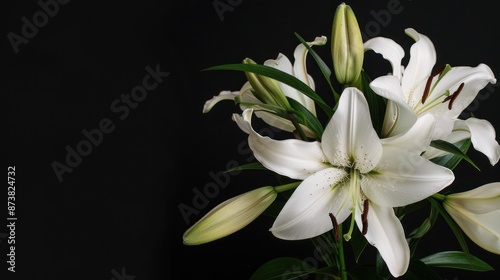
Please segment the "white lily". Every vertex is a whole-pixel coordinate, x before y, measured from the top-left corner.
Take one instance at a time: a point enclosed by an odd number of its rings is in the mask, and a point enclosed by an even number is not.
[[[427,114],[432,114],[436,119],[436,128],[432,140],[448,138],[456,122],[461,122],[458,118],[461,113],[474,99],[478,93],[482,89],[489,83],[497,83],[491,68],[484,64],[473,67],[460,66],[456,67],[446,66],[432,74],[432,69],[436,62],[436,54],[434,46],[428,37],[419,33],[410,27],[404,31],[415,40],[410,51],[411,56],[406,69],[401,65],[401,61],[404,56],[404,52],[400,45],[390,39],[379,37],[368,40],[364,45],[366,50],[372,50],[380,54],[389,61],[393,69],[393,74],[376,78],[370,85],[375,92],[389,100],[383,127],[383,136],[390,136],[405,132],[414,124],[417,118]],[[485,154],[492,165],[496,164],[500,157],[500,146],[495,139],[495,132],[492,125],[488,121],[469,118],[464,124],[464,128],[472,135],[471,140],[475,149]]]
[[[243,110],[250,107],[258,109],[255,114],[269,124],[282,130],[292,132],[296,129],[290,120],[278,116],[272,112],[259,106],[263,102],[254,95],[252,87],[249,82],[246,82],[239,91],[222,91],[211,99],[205,102],[203,109],[204,114],[209,112],[215,104],[222,100],[236,100],[241,103],[239,107]],[[309,86],[312,90],[316,90],[313,78],[307,72],[306,61],[308,50],[303,44],[299,44],[295,49],[294,54],[294,64],[291,63],[287,56],[281,53],[274,59],[269,59],[264,62],[264,65],[272,67],[294,76]],[[315,104],[313,100],[299,91],[283,83],[278,82],[279,87],[285,96],[292,98],[300,103],[314,115],[316,114]],[[324,36],[316,37],[314,41],[307,43],[311,46],[316,45],[322,45],[326,44],[327,38]],[[304,132],[308,137],[314,137],[315,135],[310,129],[305,126],[301,125]]]
[[[441,190],[455,180],[452,171],[435,164],[419,155],[429,143],[434,125],[433,117],[429,115],[416,123],[406,134],[388,139],[380,139],[372,126],[367,102],[363,94],[355,88],[347,88],[341,95],[338,108],[325,129],[321,142],[309,142],[293,139],[279,141],[264,137],[255,132],[251,125],[252,109],[245,110],[242,115],[233,115],[234,119],[243,131],[249,134],[249,145],[257,159],[267,168],[279,174],[303,181],[294,192],[280,213],[270,230],[278,238],[290,240],[308,239],[333,229],[335,223],[341,223],[351,216],[351,226],[349,231],[344,237],[349,240],[355,222],[365,235],[366,239],[377,248],[387,265],[392,275],[396,277],[404,274],[408,267],[410,254],[403,228],[392,207],[404,206],[421,200]]]
[[[277,193],[274,187],[270,186],[266,186],[246,192],[223,202],[210,211],[184,233],[183,240],[184,244],[189,245],[199,245],[219,239],[229,235],[241,229],[249,224],[259,216],[277,197]]]
[[[471,190],[446,196],[443,205],[446,210],[471,240],[484,249],[495,254],[500,254],[500,183],[496,182],[487,184]]]

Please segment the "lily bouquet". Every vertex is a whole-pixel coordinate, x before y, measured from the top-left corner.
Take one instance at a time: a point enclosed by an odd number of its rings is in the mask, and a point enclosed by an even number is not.
[[[410,27],[404,32],[414,40],[407,65],[401,65],[405,52],[399,44],[389,38],[376,37],[363,42],[358,22],[351,7],[342,2],[335,11],[330,42],[331,52],[330,65],[313,50],[327,44],[327,37],[319,36],[308,42],[298,34],[293,63],[284,53],[259,65],[248,57],[241,63],[215,66],[207,69],[241,71],[246,75],[247,80],[238,91],[223,91],[206,102],[202,112],[208,113],[218,102],[225,100],[234,101],[242,110],[231,118],[246,136],[256,161],[227,171],[255,169],[269,170],[279,176],[279,182],[243,193],[218,205],[184,232],[183,241],[185,245],[199,245],[233,234],[265,213],[277,213],[270,231],[277,238],[287,240],[311,240],[326,264],[323,268],[312,267],[296,258],[276,258],[265,263],[252,275],[251,279],[292,279],[315,275],[330,279],[387,279],[404,275],[414,279],[440,279],[431,267],[444,267],[478,271],[492,270],[491,266],[469,252],[465,236],[486,250],[500,255],[500,182],[494,182],[460,193],[453,192],[454,168],[462,162],[476,166],[467,154],[470,147],[484,154],[494,166],[500,158],[500,149],[493,126],[487,120],[474,118],[460,119],[460,114],[488,84],[497,83],[492,70],[483,63],[475,67],[446,65],[436,68],[436,52],[431,39]],[[423,258],[413,257],[420,241],[431,229],[439,216],[446,221],[460,244],[462,250],[438,252]],[[393,72],[373,78],[362,68],[366,52],[375,52],[390,63]],[[351,245],[356,261],[369,245],[376,247],[373,266],[363,264],[347,265],[344,248]],[[402,222],[411,212],[424,211],[430,214],[415,228],[410,231],[403,229]],[[333,104],[328,104],[315,89],[315,82],[324,78],[331,93]],[[285,139],[275,139],[259,134],[258,127],[270,126],[286,133]],[[324,77],[310,77],[305,63],[311,56]],[[277,196],[284,196],[287,202],[279,203]]]

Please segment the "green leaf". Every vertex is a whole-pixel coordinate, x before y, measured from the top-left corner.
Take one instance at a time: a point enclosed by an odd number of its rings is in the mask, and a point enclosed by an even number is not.
[[[445,220],[457,239],[458,242],[461,247],[462,251],[469,253],[468,247],[462,231],[461,229],[446,211],[442,205],[441,202],[432,197],[427,198],[427,199],[432,205],[433,209],[437,210],[438,212],[443,218]]]
[[[265,263],[261,266],[251,275],[250,280],[271,280],[292,279],[296,279],[312,274],[321,274],[330,276],[334,276],[333,272],[331,268],[326,268],[318,269],[311,266],[305,262],[299,259],[291,257],[280,257],[269,261]]]
[[[374,128],[381,138],[382,127],[385,115],[386,105],[386,99],[378,95],[373,91],[369,85],[372,80],[364,70],[362,70],[360,76],[357,81],[355,85],[357,88],[363,92],[367,101],[369,106],[372,123]]]
[[[215,66],[204,69],[202,71],[215,70],[226,70],[243,71],[250,72],[268,77],[274,79],[278,81],[286,84],[296,89],[301,92],[315,101],[318,106],[322,108],[329,119],[333,114],[333,109],[327,105],[321,97],[306,84],[301,81],[292,75],[268,66],[256,64],[242,64],[228,64]]]
[[[470,145],[470,139],[469,143],[465,142],[460,144],[461,146],[458,147],[453,144],[443,140],[433,140],[429,145],[433,147],[442,150],[451,154],[459,158],[454,159],[450,158],[446,159],[450,162],[444,162],[439,165],[446,164],[451,166],[442,165],[451,169],[453,169],[458,163],[462,158],[468,162],[478,170],[480,170],[475,164],[465,153],[462,149],[464,148],[467,150]],[[433,162],[437,163],[438,160]]]
[[[429,217],[425,219],[421,226],[416,229],[409,234],[408,236],[410,239],[409,245],[411,254],[411,256],[413,256],[422,237],[430,231],[430,230],[434,225],[437,219],[439,212],[434,209],[435,208],[431,207]]]
[[[407,273],[405,275],[405,279],[416,280],[423,280],[421,279],[430,280],[441,280],[441,279],[433,270],[420,260],[411,258],[409,266]]]
[[[460,251],[444,251],[446,252],[441,252],[422,258],[421,261],[426,264],[430,266],[447,268],[460,269],[474,271],[481,271],[481,272],[494,270],[490,265],[478,258],[470,254]]]
[[[424,236],[433,226],[438,216],[438,211],[437,211],[433,208],[431,208],[430,214],[419,227],[413,231],[408,235],[411,238],[420,238]]]
[[[296,36],[307,49],[319,67],[333,94],[336,102],[340,99],[340,95],[335,91],[331,82],[331,70],[327,65],[321,58],[298,33],[295,33]]]
[[[295,100],[291,98],[288,98],[288,100],[294,112],[293,112],[295,116],[299,123],[304,125],[306,126],[313,131],[318,139],[321,139],[324,129],[322,125],[316,117],[306,108],[300,103]]]
[[[268,170],[259,162],[253,162],[255,163],[242,164],[244,165],[237,166],[233,168],[226,170],[225,173],[227,173],[235,171],[250,170]]]

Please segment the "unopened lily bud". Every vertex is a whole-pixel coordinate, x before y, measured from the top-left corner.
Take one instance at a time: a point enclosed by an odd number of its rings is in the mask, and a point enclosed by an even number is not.
[[[471,240],[484,249],[493,253],[500,254],[500,182],[490,183],[469,191],[448,195],[446,197],[443,204],[444,208]]]
[[[227,236],[245,227],[258,217],[277,197],[277,193],[274,188],[270,186],[265,186],[239,195],[221,203],[209,212],[185,232],[183,236],[183,242],[187,245],[197,245],[207,243]]]
[[[286,110],[290,110],[291,107],[285,95],[281,89],[277,81],[268,77],[260,75],[250,72],[244,72],[253,89],[254,95],[261,101],[266,104],[273,105],[277,106]],[[249,58],[245,58],[243,62],[245,64],[257,64]]]
[[[358,23],[354,14],[350,6],[343,3],[337,7],[334,17],[332,29],[332,42],[331,47],[334,70],[338,82],[342,84],[350,84],[355,82],[358,78],[361,72],[362,68],[364,54],[364,50],[362,38]]]

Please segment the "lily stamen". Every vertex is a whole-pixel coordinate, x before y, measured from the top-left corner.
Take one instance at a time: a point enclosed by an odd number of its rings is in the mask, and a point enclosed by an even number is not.
[[[439,75],[445,70],[446,66],[446,65],[438,68],[427,80],[425,88],[422,96],[421,103],[424,104],[430,92],[430,88],[432,81],[434,77]]]
[[[451,95],[447,96],[443,101],[443,103],[449,100],[448,109],[451,110],[452,108],[453,103],[458,96],[462,90],[464,86],[464,83],[461,83],[457,90]]]
[[[367,221],[369,206],[369,201],[366,199],[363,204],[362,222],[362,234],[365,235],[366,235],[368,228],[368,219]]]
[[[333,232],[334,230],[336,240],[338,240],[340,239],[339,226],[337,221],[335,217],[332,213],[329,213],[329,216],[332,222],[333,228]]]

